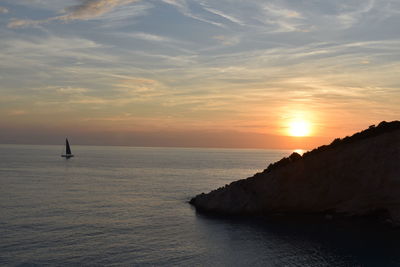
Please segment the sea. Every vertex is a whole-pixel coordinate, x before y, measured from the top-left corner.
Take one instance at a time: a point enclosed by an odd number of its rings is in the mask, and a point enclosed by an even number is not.
[[[247,218],[214,216],[198,213],[188,202],[191,197],[203,192],[208,192],[236,180],[248,177],[266,168],[268,164],[290,154],[290,150],[213,149],[197,148],[152,148],[130,147],[71,146],[75,157],[67,160],[60,157],[63,146],[9,145],[0,145],[0,266],[7,266],[330,266],[400,266],[400,233],[398,229],[386,226],[357,222],[352,223],[277,221],[262,217]]]

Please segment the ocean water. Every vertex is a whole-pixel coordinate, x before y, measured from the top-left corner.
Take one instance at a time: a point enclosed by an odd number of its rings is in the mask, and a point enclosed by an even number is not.
[[[0,145],[0,265],[21,266],[61,265],[174,266],[400,266],[400,230],[360,223],[346,224],[299,222],[276,222],[263,218],[231,218],[215,217],[197,213],[187,202],[194,195],[214,189],[238,179],[245,178],[265,168],[270,163],[290,154],[293,151],[275,150],[200,149],[72,146],[75,158],[67,160],[60,157],[62,146],[42,146]]]

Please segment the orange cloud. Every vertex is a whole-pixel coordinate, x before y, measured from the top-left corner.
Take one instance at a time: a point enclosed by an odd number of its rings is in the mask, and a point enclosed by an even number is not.
[[[28,113],[24,110],[13,110],[9,112],[9,114],[14,116],[23,115],[27,114]]]
[[[41,20],[34,20],[12,19],[11,21],[7,26],[10,28],[15,28],[33,26],[49,23],[53,21],[62,21],[66,22],[76,20],[87,20],[95,18],[105,14],[111,11],[118,6],[127,4],[139,1],[140,0],[80,0],[80,4],[67,8],[63,10],[64,15],[62,15]]]

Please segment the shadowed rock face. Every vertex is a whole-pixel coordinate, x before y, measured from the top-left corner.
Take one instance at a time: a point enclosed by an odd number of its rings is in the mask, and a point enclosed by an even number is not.
[[[200,211],[222,214],[241,215],[306,214],[332,214],[344,216],[367,215],[378,211],[383,212],[395,222],[400,223],[400,121],[390,122],[382,122],[377,127],[373,126],[366,130],[344,139],[336,139],[330,145],[320,147],[303,155],[294,154],[271,165],[264,171],[244,180],[240,180],[206,194],[200,194],[189,201]]]

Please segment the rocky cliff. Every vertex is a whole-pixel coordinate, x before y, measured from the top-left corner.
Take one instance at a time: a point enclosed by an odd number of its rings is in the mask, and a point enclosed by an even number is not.
[[[366,215],[378,212],[383,213],[392,221],[400,224],[400,121],[380,123],[377,127],[371,126],[366,130],[343,139],[335,139],[330,145],[322,146],[301,156],[295,153],[290,156],[270,165],[267,169],[249,178],[237,181],[209,193],[198,195],[189,201],[200,211],[222,214],[243,215],[260,215],[327,214],[331,216],[343,216]]]

